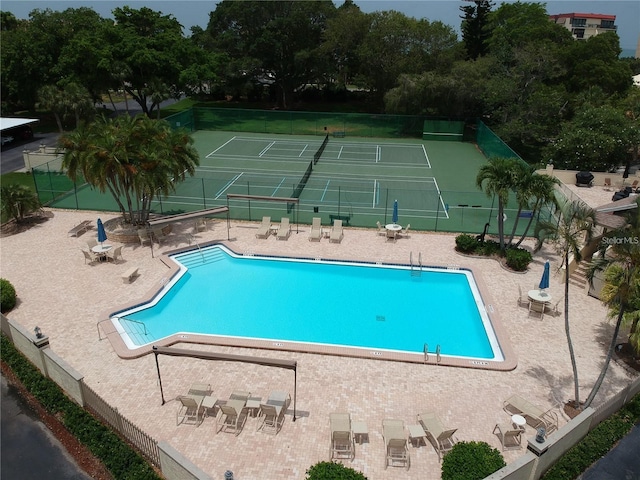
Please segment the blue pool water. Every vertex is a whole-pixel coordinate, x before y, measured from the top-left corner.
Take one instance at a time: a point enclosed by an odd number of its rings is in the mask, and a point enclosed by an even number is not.
[[[425,342],[432,353],[438,344],[443,355],[495,360],[502,360],[502,355],[471,272],[466,270],[424,269],[418,276],[407,267],[270,258],[253,256],[237,256],[220,245],[198,251],[175,255],[173,259],[182,265],[181,272],[150,305],[144,305],[114,316],[144,323],[148,334],[155,340],[179,333],[192,333],[345,346],[423,354]],[[133,348],[149,342],[148,336],[137,340],[132,335],[127,341]],[[121,331],[126,331],[131,322],[122,322]]]

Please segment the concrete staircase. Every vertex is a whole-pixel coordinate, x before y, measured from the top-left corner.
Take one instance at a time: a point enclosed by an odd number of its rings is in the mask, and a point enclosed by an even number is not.
[[[579,288],[586,291],[587,287],[588,281],[586,277],[587,267],[587,262],[583,261],[578,264],[576,268],[570,276],[569,281],[570,284]]]

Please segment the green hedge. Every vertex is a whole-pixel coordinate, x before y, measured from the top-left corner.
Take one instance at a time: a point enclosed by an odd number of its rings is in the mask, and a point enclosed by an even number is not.
[[[15,289],[11,283],[7,279],[0,278],[0,311],[3,313],[7,312],[13,309],[16,303],[16,293]]]
[[[504,467],[506,464],[502,455],[499,451],[485,442],[478,442],[474,441],[468,442],[462,441],[453,446],[452,450],[442,459],[442,480],[481,480]]]
[[[323,461],[316,464],[309,468],[306,472],[306,480],[367,480],[367,477],[362,474],[362,473],[336,462]]]
[[[12,370],[16,376],[25,387],[40,403],[49,413],[54,415],[61,420],[64,426],[101,461],[116,479],[137,480],[160,480],[160,478],[149,464],[123,440],[107,426],[103,424],[77,404],[68,398],[57,384],[46,377],[18,351],[7,337],[3,333],[0,340],[0,357]]]
[[[562,480],[575,479],[592,465],[609,452],[612,447],[628,433],[640,420],[640,395],[636,395],[634,399],[617,412],[594,428],[583,440],[573,447],[546,472],[541,480]]]

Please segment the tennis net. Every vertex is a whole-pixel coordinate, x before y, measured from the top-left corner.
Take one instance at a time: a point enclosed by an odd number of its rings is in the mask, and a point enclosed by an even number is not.
[[[317,164],[317,163],[321,156],[327,144],[329,139],[329,135],[327,134],[324,139],[322,144],[315,154],[314,153],[313,161],[314,165]]]
[[[306,185],[309,178],[312,172],[313,167],[314,163],[313,160],[311,160],[300,181],[294,189],[291,198],[299,198]],[[290,213],[293,208],[295,204],[291,203],[287,203],[287,212]]]

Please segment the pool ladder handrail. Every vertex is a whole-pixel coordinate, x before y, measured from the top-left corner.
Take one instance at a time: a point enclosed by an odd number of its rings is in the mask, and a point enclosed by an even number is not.
[[[143,322],[125,317],[118,317],[119,319],[123,319],[127,321],[137,323],[143,326],[144,330],[143,336],[147,336],[148,334],[145,322]],[[103,338],[101,337],[100,328],[100,324],[103,322],[111,320],[110,318],[108,319],[104,319],[97,322],[96,325],[99,336],[99,340],[100,342]]]
[[[199,244],[191,233],[187,233],[187,236],[189,240],[189,244],[191,244],[192,241],[195,244],[199,251],[203,264],[205,261],[204,255],[201,248]]]
[[[418,253],[418,264],[416,265],[417,269],[418,270],[414,270],[413,256],[413,252],[410,252],[410,264],[411,276],[421,276],[422,269],[421,252]]]
[[[423,363],[428,363],[429,359],[428,344],[424,343],[423,349],[424,359]],[[435,350],[436,358],[436,364],[439,364],[441,361],[441,348],[439,344],[436,347],[436,352]]]

